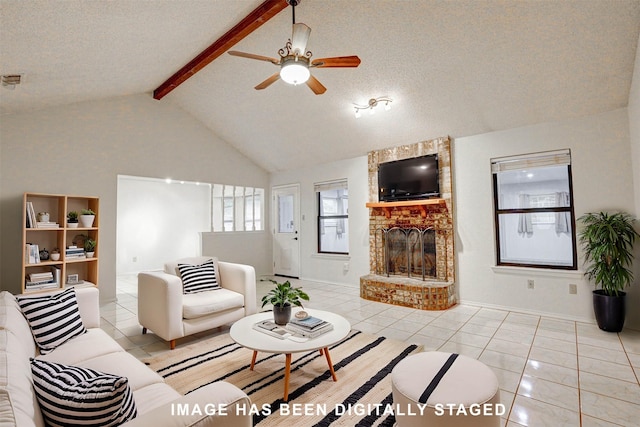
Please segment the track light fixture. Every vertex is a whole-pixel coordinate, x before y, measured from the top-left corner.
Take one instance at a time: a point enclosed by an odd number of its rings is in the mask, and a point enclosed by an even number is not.
[[[372,115],[375,113],[375,109],[379,104],[383,104],[385,111],[389,111],[391,109],[391,105],[392,99],[388,97],[380,97],[376,98],[372,98],[369,100],[367,105],[362,105],[354,104],[355,114],[356,119],[361,117],[361,110],[369,110],[369,114]]]

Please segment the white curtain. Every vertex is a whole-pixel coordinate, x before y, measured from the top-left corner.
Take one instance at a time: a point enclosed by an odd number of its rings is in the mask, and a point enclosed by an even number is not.
[[[336,219],[337,222],[336,227],[336,234],[338,239],[341,239],[345,231],[345,220],[342,218]],[[343,195],[343,190],[337,190],[337,213],[340,215],[344,214]]]
[[[532,217],[530,213],[520,213],[518,220],[518,234],[525,234],[529,235],[533,233]],[[519,208],[530,208],[530,198],[529,194],[519,194]]]
[[[555,229],[556,233],[569,233],[571,228],[571,220],[569,212],[557,212],[555,215]],[[570,206],[569,196],[569,192],[555,192],[555,207],[566,207]]]

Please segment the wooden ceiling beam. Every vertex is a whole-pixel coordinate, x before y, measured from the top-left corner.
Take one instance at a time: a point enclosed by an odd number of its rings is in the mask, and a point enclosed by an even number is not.
[[[270,19],[286,8],[288,4],[286,0],[266,0],[231,29],[193,59],[153,91],[153,98],[159,100],[199,71]]]

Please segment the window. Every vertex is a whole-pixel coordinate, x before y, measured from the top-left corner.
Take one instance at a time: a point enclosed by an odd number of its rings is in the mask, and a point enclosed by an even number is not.
[[[573,205],[570,150],[562,150],[492,160],[496,233],[497,265],[503,265],[568,269],[577,269],[577,260],[574,211]]]
[[[263,230],[263,224],[262,220],[263,214],[264,189],[248,187],[217,184],[213,184],[212,193],[212,223],[214,232],[243,231],[254,231]]]
[[[345,254],[349,254],[348,221],[348,189],[346,180],[320,183],[314,185],[317,194],[318,206],[318,252],[322,253]]]

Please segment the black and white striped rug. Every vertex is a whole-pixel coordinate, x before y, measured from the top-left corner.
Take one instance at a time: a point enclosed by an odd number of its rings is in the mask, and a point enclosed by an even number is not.
[[[330,348],[330,354],[338,380],[334,382],[331,378],[325,357],[317,351],[293,354],[288,401],[282,402],[285,356],[259,352],[254,371],[249,370],[252,352],[234,343],[226,333],[195,344],[185,346],[144,361],[153,369],[165,378],[166,382],[182,394],[186,394],[212,382],[223,380],[233,384],[242,389],[250,397],[255,413],[253,417],[254,426],[262,427],[281,426],[393,426],[394,420],[390,373],[394,366],[401,360],[411,354],[422,351],[422,347],[376,336],[353,330],[346,339]]]

